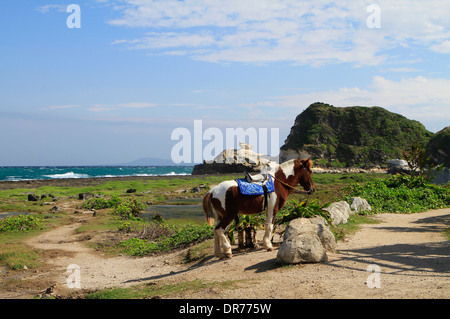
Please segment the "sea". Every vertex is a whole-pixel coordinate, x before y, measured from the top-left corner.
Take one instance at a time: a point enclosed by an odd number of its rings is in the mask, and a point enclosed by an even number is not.
[[[17,167],[9,166],[7,167],[0,167],[0,181],[13,181],[44,180],[74,178],[116,177],[141,176],[162,176],[191,175],[194,166],[19,166]]]

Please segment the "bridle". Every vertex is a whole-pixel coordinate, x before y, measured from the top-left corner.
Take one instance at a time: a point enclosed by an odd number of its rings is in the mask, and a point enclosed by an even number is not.
[[[275,175],[269,174],[270,176],[282,184],[302,194],[312,194],[313,190],[312,187],[310,190],[306,191],[297,187],[291,185],[283,181],[282,181],[274,176]],[[306,173],[306,170],[304,166],[302,164],[302,168]],[[311,185],[312,183],[312,182],[310,179]],[[311,179],[311,177],[309,178]]]

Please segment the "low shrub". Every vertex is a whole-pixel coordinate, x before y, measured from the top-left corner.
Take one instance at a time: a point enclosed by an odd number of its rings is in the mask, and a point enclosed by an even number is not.
[[[115,195],[108,199],[106,198],[92,198],[88,200],[83,203],[82,208],[89,209],[99,209],[114,208],[118,206],[122,201],[118,196]]]
[[[310,201],[303,201],[299,202],[295,200],[292,200],[286,203],[286,205],[277,213],[275,221],[275,225],[288,224],[292,219],[303,218],[311,218],[317,215],[323,217],[328,223],[330,220],[329,212],[322,210],[330,204],[321,205],[317,199]]]
[[[349,201],[350,197],[359,196],[365,198],[372,207],[373,212],[411,213],[425,211],[431,209],[438,209],[450,206],[450,189],[446,187],[429,184],[421,178],[401,175],[397,175],[389,178],[376,180],[362,185],[356,183],[349,186],[346,190],[347,194],[344,199]]]
[[[41,216],[23,215],[17,215],[19,216],[8,217],[0,221],[0,232],[28,232],[32,230],[38,230],[44,228],[44,224]]]
[[[114,208],[114,209],[113,213],[118,216],[122,219],[131,219],[131,220],[135,219],[140,218],[142,210],[144,210],[147,206],[135,199],[127,199],[129,200],[124,200],[119,202]]]

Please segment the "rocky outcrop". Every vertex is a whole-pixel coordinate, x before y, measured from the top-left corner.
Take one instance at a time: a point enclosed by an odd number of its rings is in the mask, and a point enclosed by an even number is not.
[[[295,158],[311,158],[314,162],[315,167],[319,166],[328,167],[362,167],[385,166],[388,159],[403,157],[403,152],[415,142],[428,143],[433,134],[425,129],[421,123],[408,119],[403,116],[388,111],[380,107],[363,107],[359,106],[347,107],[336,107],[323,103],[314,103],[296,117],[290,133],[280,151],[280,162]]]
[[[38,201],[40,200],[40,196],[35,194],[28,194],[28,201]]]
[[[252,151],[252,146],[245,143],[240,143],[241,149],[238,150],[234,149],[226,149],[212,161],[205,161],[201,164],[194,166],[192,175],[211,174],[242,173],[246,171],[251,173],[254,172],[261,172],[262,169],[266,168],[270,169],[277,165],[277,158],[272,158],[264,154],[260,154]]]

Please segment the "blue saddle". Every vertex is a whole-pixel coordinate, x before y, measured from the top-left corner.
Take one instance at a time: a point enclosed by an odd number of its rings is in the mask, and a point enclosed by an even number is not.
[[[263,195],[265,194],[264,187],[265,186],[267,189],[267,193],[271,193],[274,192],[274,185],[273,180],[271,176],[269,176],[269,180],[268,181],[264,183],[264,186],[260,183],[249,183],[245,178],[241,179],[236,179],[237,182],[239,186],[240,190],[243,195]]]

